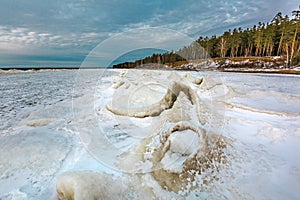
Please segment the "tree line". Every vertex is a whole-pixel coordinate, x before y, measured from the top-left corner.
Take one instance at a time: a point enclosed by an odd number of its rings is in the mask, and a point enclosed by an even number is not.
[[[281,12],[277,13],[270,23],[265,24],[260,22],[252,27],[244,30],[241,28],[236,28],[232,30],[228,30],[218,37],[214,35],[210,38],[206,37],[200,37],[197,41],[207,52],[212,57],[243,57],[255,56],[259,57],[268,56],[282,56],[286,57],[287,65],[299,63],[300,59],[300,43],[299,39],[300,5],[299,9],[292,12],[292,19],[287,15],[283,16]]]
[[[283,16],[281,12],[278,12],[270,22],[266,23],[259,22],[251,28],[243,29],[241,27],[227,30],[222,35],[218,36],[214,35],[210,37],[200,37],[194,42],[188,46],[181,49],[176,52],[172,52],[163,54],[154,54],[143,59],[131,63],[132,67],[137,65],[151,63],[168,64],[180,61],[203,59],[221,57],[219,58],[234,57],[249,57],[253,56],[257,57],[274,56],[280,56],[286,59],[286,65],[295,65],[300,63],[300,29],[299,25],[300,23],[300,5],[298,9],[292,12],[291,18],[287,15]]]

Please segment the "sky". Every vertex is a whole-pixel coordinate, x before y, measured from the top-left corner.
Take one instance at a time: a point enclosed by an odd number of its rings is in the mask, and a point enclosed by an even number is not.
[[[250,0],[246,1],[238,0],[225,1],[221,0],[143,0],[133,0],[129,1],[119,0],[52,0],[48,1],[38,0],[1,0],[0,7],[0,66],[17,65],[79,65],[96,46],[117,35],[143,28],[160,28],[178,32],[196,40],[200,36],[210,36],[214,34],[220,34],[229,29],[237,27],[251,27],[259,22],[269,22],[279,11],[285,14],[289,14],[299,6],[299,0]],[[125,40],[119,45],[127,45]],[[156,35],[158,42],[160,34]]]

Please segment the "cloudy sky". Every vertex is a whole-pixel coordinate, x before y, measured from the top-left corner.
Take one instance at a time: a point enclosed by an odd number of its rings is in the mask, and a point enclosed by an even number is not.
[[[45,1],[41,0],[1,0],[0,13],[0,66],[17,64],[38,65],[58,65],[64,63],[66,64],[79,65],[92,49],[102,42],[120,33],[140,28],[156,27],[168,29],[179,32],[195,39],[201,35],[203,36],[215,34],[219,34],[230,28],[239,27],[250,27],[260,21],[267,22],[271,20],[276,13],[280,11],[284,14],[290,14],[292,10],[298,9],[299,0],[251,0],[247,1],[237,0],[226,1],[222,0],[141,0],[58,0]]]

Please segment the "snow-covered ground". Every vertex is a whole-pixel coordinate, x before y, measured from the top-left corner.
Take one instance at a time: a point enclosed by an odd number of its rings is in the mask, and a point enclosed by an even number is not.
[[[81,70],[75,71],[40,72],[34,73],[0,74],[0,121],[0,199],[52,199],[70,197],[77,199],[172,199],[295,199],[299,198],[300,178],[300,90],[300,77],[291,75],[247,74],[208,72],[186,72],[131,70]]]

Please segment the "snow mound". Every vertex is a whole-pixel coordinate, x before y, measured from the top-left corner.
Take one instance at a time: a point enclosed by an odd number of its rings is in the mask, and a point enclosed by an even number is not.
[[[176,193],[181,193],[184,191],[188,193],[193,190],[204,184],[209,184],[201,178],[203,177],[210,177],[206,180],[214,181],[212,177],[214,177],[212,171],[217,170],[222,165],[228,164],[228,155],[226,155],[225,151],[230,142],[229,140],[219,135],[211,134],[206,134],[204,130],[195,127],[187,122],[182,123],[178,123],[160,136],[161,139],[159,143],[153,141],[146,145],[146,151],[151,152],[153,154],[144,158],[152,163],[152,170],[151,174],[155,180],[159,183],[160,186],[168,191],[172,191]]]
[[[212,99],[208,90],[214,91],[213,97],[222,97],[228,90],[219,83],[199,77],[194,77],[188,74],[182,75],[173,72],[145,71],[125,71],[120,73],[120,77],[115,77],[110,86],[106,88],[101,88],[95,97],[99,97],[99,102],[95,103],[102,135],[94,131],[83,138],[89,149],[97,158],[113,168],[122,172],[122,177],[114,181],[105,174],[98,174],[92,175],[81,172],[61,176],[57,185],[57,196],[62,199],[70,197],[71,199],[102,198],[116,199],[120,197],[124,198],[124,194],[131,193],[135,194],[134,199],[167,199],[184,197],[194,190],[209,187],[210,182],[219,181],[219,172],[228,165],[229,161],[226,151],[231,142],[220,135],[214,134],[206,130],[206,121],[214,119],[211,109],[215,109],[206,105],[211,104]],[[111,155],[109,159],[105,160],[103,155]],[[124,182],[124,185],[118,185],[118,181]],[[204,98],[200,96],[206,91]],[[125,150],[120,147],[127,146]],[[90,117],[80,118],[85,120]],[[118,192],[121,187],[123,192]],[[115,192],[112,188],[118,188]]]
[[[141,93],[144,95],[130,95],[121,88],[121,92],[117,92],[112,103],[106,105],[107,109],[117,115],[141,118],[148,117],[153,117],[158,116],[165,110],[167,110],[173,107],[174,103],[181,92],[185,94],[192,103],[192,104],[196,106],[198,117],[202,124],[206,122],[201,116],[201,103],[195,91],[191,86],[187,84],[187,80],[188,80],[196,85],[200,85],[204,79],[196,79],[189,76],[185,76],[186,80],[184,81],[179,76],[179,81],[175,81],[176,79],[178,80],[178,75],[173,74],[168,78],[171,80],[171,84],[165,85],[159,87],[160,91],[154,90],[149,90],[149,85],[143,85]],[[163,87],[167,87],[165,95],[161,97],[156,93],[161,93]],[[133,102],[137,102],[146,105],[143,107],[137,107]],[[137,88],[131,88],[130,92],[134,92]],[[120,87],[113,86],[114,89],[119,89]],[[151,97],[155,97],[154,100],[149,98]],[[125,82],[121,81],[122,84],[122,86]],[[158,102],[157,99],[161,99]]]

